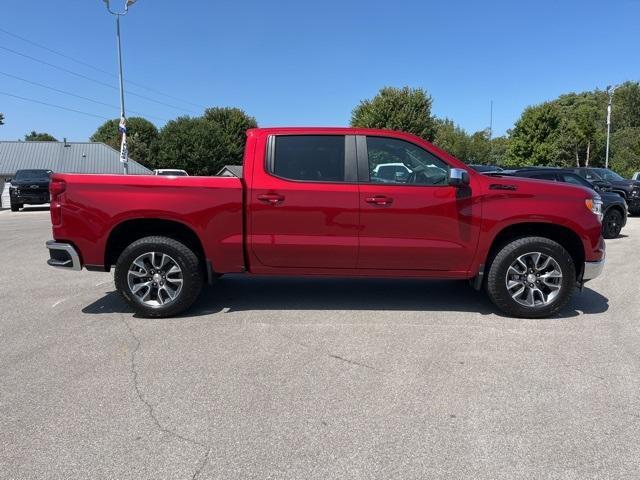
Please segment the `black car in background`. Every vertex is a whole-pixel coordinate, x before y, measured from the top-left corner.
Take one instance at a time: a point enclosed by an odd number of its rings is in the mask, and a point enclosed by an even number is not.
[[[486,165],[474,164],[470,164],[469,167],[480,173],[490,173],[501,172],[504,170],[500,167],[495,165]]]
[[[620,194],[626,201],[631,215],[640,215],[640,181],[625,179],[616,173],[606,168],[601,168],[582,167],[569,169],[588,181],[592,182],[605,181],[611,184],[612,191]]]
[[[510,170],[504,173],[514,176],[563,182],[583,186],[598,191],[603,201],[602,211],[603,215],[602,228],[603,237],[606,239],[616,238],[620,233],[621,229],[626,225],[627,219],[627,205],[623,197],[615,192],[605,191],[598,186],[592,184],[572,171],[572,169],[546,168],[524,168],[526,169]]]
[[[26,204],[36,205],[49,203],[50,199],[49,189],[50,177],[53,173],[51,170],[37,169],[30,169],[26,170],[19,170],[11,180],[9,192],[10,198],[11,211],[17,211]]]

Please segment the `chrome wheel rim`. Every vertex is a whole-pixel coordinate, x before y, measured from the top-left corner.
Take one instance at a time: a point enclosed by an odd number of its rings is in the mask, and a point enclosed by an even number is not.
[[[129,267],[127,277],[129,290],[136,301],[148,307],[157,308],[169,305],[179,297],[183,284],[183,273],[177,262],[169,255],[159,252],[147,252],[136,258]]]
[[[558,262],[550,256],[539,252],[530,252],[520,256],[509,266],[506,276],[506,287],[513,300],[521,305],[532,308],[546,306],[553,302],[561,290],[563,274]]]

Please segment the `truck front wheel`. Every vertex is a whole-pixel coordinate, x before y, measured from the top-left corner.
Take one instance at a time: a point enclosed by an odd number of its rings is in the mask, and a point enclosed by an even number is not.
[[[197,298],[201,290],[203,282],[203,274],[199,259],[192,250],[178,241],[166,237],[154,236],[140,239],[128,246],[122,253],[117,261],[115,271],[115,284],[118,291],[135,312],[146,317],[168,317],[176,315],[189,308]]]
[[[489,268],[486,283],[487,293],[494,304],[503,311],[512,316],[526,318],[539,318],[551,316],[559,311],[569,299],[575,287],[576,281],[576,269],[573,259],[565,249],[555,241],[542,237],[525,237],[512,241],[501,248],[494,258]]]

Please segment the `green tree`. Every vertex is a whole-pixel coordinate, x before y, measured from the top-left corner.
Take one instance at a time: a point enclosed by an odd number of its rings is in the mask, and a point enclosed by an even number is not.
[[[560,126],[562,122],[562,112],[558,105],[550,101],[539,105],[526,108],[510,133],[508,152],[504,164],[511,167],[541,165],[545,166],[562,164],[557,147]]]
[[[236,108],[223,107],[207,108],[204,113],[204,119],[213,124],[218,128],[218,140],[221,144],[222,154],[221,158],[217,159],[214,168],[218,168],[215,173],[226,164],[231,165],[242,165],[247,130],[253,128],[257,128],[257,121],[240,109]]]
[[[221,140],[223,133],[219,125],[214,122],[208,121],[202,117],[191,117],[185,116],[169,122],[161,129],[158,144],[157,168],[173,168],[184,169],[192,175],[214,175],[227,161],[224,144]]]
[[[640,127],[640,83],[636,82],[626,82],[616,89],[613,97],[612,118],[612,131],[614,132],[619,129]],[[599,95],[599,101],[603,112],[606,111],[606,105],[608,98],[605,92],[597,92]]]
[[[399,88],[385,87],[371,100],[364,100],[353,110],[351,118],[351,125],[355,127],[388,129],[408,132],[416,135],[428,141],[433,141],[436,133],[436,122],[431,112],[432,98],[425,90],[419,88],[415,89],[408,87]]]
[[[611,150],[610,167],[618,173],[626,178],[630,178],[635,172],[640,171],[640,126],[635,127],[630,127],[619,129],[612,135],[611,142]]]
[[[58,140],[54,137],[48,133],[32,131],[31,133],[25,135],[24,138],[25,141],[31,141],[52,142],[57,142]]]
[[[157,127],[149,121],[141,117],[132,117],[127,119],[127,144],[130,158],[148,167],[153,168],[156,164],[156,144],[159,134]],[[121,137],[119,131],[119,119],[111,119],[100,126],[90,138],[91,141],[104,143],[112,147],[117,150],[120,150]]]
[[[469,137],[464,130],[449,119],[435,119],[436,129],[433,141],[433,144],[462,161],[468,162],[470,154],[470,144]]]
[[[490,151],[488,164],[502,166],[504,165],[506,160],[509,147],[509,138],[505,136],[497,137],[491,139],[490,146]]]
[[[436,119],[436,133],[433,142],[435,145],[461,160],[469,164],[484,164],[501,165],[504,163],[509,140],[505,137],[500,137],[489,139],[489,130],[482,130],[470,135],[463,129],[457,125],[452,120],[446,119]]]

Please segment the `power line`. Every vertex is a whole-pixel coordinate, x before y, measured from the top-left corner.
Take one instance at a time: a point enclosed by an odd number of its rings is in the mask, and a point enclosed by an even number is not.
[[[111,104],[80,95],[43,84],[36,82],[14,75],[1,71],[0,70],[0,74],[23,82],[43,88],[66,95],[70,96],[94,103],[100,105],[108,107],[112,109],[119,110],[119,108]],[[133,110],[128,110],[132,113],[146,117],[155,119],[166,122],[169,120],[163,118],[144,114],[140,112]]]
[[[66,59],[70,60],[80,65],[82,65],[93,70],[112,77],[118,77],[114,73],[103,69],[53,49],[1,28],[0,27],[0,32],[42,49]],[[129,80],[127,83],[131,84],[163,96],[169,98],[173,99],[192,106],[204,109],[205,106],[182,99],[147,86]]]
[[[76,72],[40,59],[0,45],[0,49],[7,51],[11,53],[45,65],[63,72],[89,81],[111,89],[118,90],[118,88],[105,82]],[[180,110],[191,113],[196,113],[194,111],[170,104],[142,95],[132,92],[128,92],[128,94],[149,101],[171,108],[176,110]]]
[[[30,98],[24,97],[1,91],[0,90],[0,95],[3,95],[14,98],[33,103],[39,104],[72,112],[105,120],[110,120],[109,118],[94,114],[66,107],[45,102]]]

